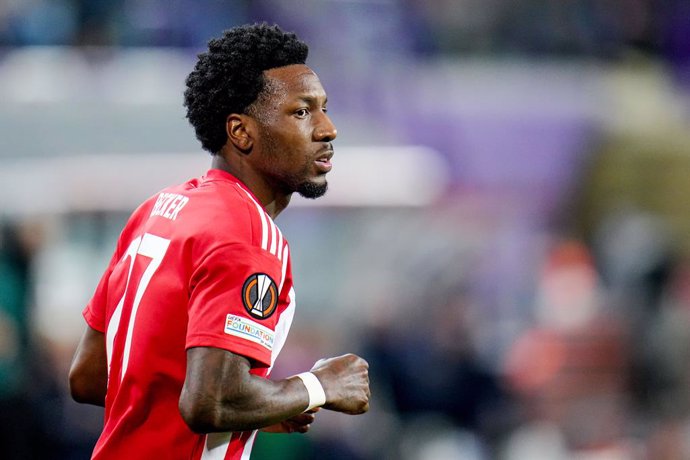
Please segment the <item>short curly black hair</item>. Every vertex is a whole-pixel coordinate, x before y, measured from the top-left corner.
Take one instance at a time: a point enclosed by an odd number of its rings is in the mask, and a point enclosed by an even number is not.
[[[225,31],[221,37],[210,40],[208,44],[208,51],[200,54],[194,69],[186,79],[186,89],[184,95],[184,105],[187,109],[187,117],[192,125],[203,148],[213,154],[217,154],[227,141],[225,122],[228,115],[232,113],[245,113],[249,107],[257,98],[265,87],[263,71],[292,64],[305,64],[308,53],[308,46],[293,33],[284,32],[279,26],[262,23],[236,27]]]

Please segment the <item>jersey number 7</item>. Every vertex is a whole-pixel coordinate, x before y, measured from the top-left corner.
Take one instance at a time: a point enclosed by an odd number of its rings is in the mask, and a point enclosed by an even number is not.
[[[163,259],[171,241],[152,234],[146,233],[131,242],[120,263],[125,263],[129,258],[129,269],[124,292],[118,303],[108,324],[106,335],[106,347],[108,366],[108,375],[110,372],[115,336],[121,328],[121,321],[123,309],[130,311],[128,324],[122,325],[127,327],[126,336],[122,353],[122,363],[120,381],[124,378],[128,364],[135,321],[139,305],[148,285]],[[132,281],[132,274],[135,261],[140,256],[151,258],[150,262],[144,271],[138,283]],[[125,300],[129,291],[133,285],[138,285],[132,302],[125,306]]]

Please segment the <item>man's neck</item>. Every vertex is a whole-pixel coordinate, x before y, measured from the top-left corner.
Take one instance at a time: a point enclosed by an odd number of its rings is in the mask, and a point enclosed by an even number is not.
[[[279,193],[274,189],[245,162],[240,161],[236,162],[228,162],[224,156],[216,153],[213,157],[211,168],[222,170],[231,174],[241,182],[254,194],[268,214],[274,219],[286,208],[290,201],[291,194],[283,194]]]

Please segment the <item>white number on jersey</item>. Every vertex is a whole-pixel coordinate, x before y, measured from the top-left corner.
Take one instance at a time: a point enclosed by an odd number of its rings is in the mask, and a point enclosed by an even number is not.
[[[132,271],[136,257],[142,256],[152,259],[143,273],[138,285],[132,304],[126,307],[131,311],[129,323],[123,326],[127,327],[126,337],[122,354],[123,358],[120,380],[124,377],[128,364],[135,321],[139,305],[148,285],[159,266],[168,248],[170,240],[146,233],[132,241],[124,255],[122,260],[129,258],[129,267],[125,289],[107,326],[106,339],[106,347],[108,366],[108,375],[110,370],[115,337],[119,330],[123,308],[125,308],[125,299],[130,286]]]

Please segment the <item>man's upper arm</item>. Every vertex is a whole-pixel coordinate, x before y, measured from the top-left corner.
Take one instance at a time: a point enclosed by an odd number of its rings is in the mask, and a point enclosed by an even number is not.
[[[69,383],[71,395],[76,402],[87,403],[101,406],[105,406],[105,397],[107,386],[107,360],[104,334],[91,327],[87,326],[75,353],[69,373]]]
[[[277,322],[286,300],[280,302],[278,288],[281,284],[282,270],[281,262],[272,254],[250,244],[235,243],[219,246],[207,254],[191,277],[186,348],[203,347],[220,348],[248,358],[267,367],[271,364]],[[251,314],[250,307],[258,300],[266,307],[264,316]]]

